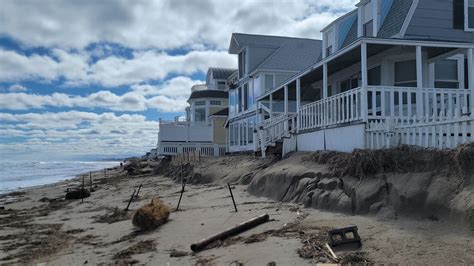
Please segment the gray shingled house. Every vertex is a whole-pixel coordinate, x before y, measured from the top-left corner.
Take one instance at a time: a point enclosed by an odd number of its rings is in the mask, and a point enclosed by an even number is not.
[[[449,148],[468,141],[474,141],[474,69],[473,65],[474,33],[474,0],[362,0],[356,5],[356,9],[337,19],[322,29],[323,41],[282,37],[239,34],[232,34],[229,53],[238,55],[239,67],[237,80],[229,90],[229,111],[227,141],[229,152],[258,151],[264,155],[269,146],[281,146],[284,153],[294,150],[306,151],[331,150],[350,151],[357,148],[383,148],[403,144],[412,144],[426,147]]]

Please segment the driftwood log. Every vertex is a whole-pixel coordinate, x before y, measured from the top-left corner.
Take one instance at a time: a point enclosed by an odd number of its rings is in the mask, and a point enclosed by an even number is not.
[[[191,245],[191,251],[197,252],[203,249],[208,245],[213,242],[218,240],[222,240],[231,236],[233,236],[250,229],[264,223],[269,221],[269,214],[264,214],[259,216],[258,216],[247,221],[239,224],[209,237],[201,240],[198,242]]]

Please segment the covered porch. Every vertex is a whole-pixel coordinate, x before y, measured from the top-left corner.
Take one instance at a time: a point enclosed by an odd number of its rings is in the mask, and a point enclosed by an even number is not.
[[[290,115],[297,113],[297,130],[302,131],[335,126],[342,124],[394,118],[402,120],[421,120],[426,121],[450,119],[455,116],[465,116],[474,113],[470,98],[474,91],[473,44],[467,44],[389,40],[371,38],[361,40],[335,54],[324,59],[302,74],[258,99],[269,107],[268,118],[276,114]]]
[[[286,132],[302,133],[324,129],[364,123],[381,122],[389,120],[406,125],[454,120],[458,118],[474,119],[474,105],[472,101],[474,90],[473,44],[367,38],[363,38],[334,54],[325,58],[306,71],[288,81],[281,86],[261,96],[258,100],[269,109],[264,113],[268,119],[262,124],[267,128],[277,127]],[[296,120],[293,126],[289,122],[296,113]],[[272,119],[277,113],[279,119]],[[270,130],[266,134],[273,134]]]

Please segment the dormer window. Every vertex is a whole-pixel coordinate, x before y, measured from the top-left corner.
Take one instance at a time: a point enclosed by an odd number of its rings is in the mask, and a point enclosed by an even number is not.
[[[247,73],[246,68],[246,51],[244,48],[239,54],[238,60],[239,66],[239,79],[243,78],[246,73]]]
[[[371,21],[366,22],[363,27],[363,35],[367,37],[373,37],[373,20],[369,20]]]
[[[333,52],[333,46],[332,45],[328,47],[327,47],[326,51],[326,55],[328,56],[332,54]]]

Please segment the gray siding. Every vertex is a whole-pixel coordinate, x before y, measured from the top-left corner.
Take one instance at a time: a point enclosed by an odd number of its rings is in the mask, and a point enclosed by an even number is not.
[[[456,42],[474,42],[474,32],[469,32],[459,29],[454,29],[453,20],[453,0],[419,0],[419,4],[409,25],[404,38],[408,39],[429,40],[451,41]]]

